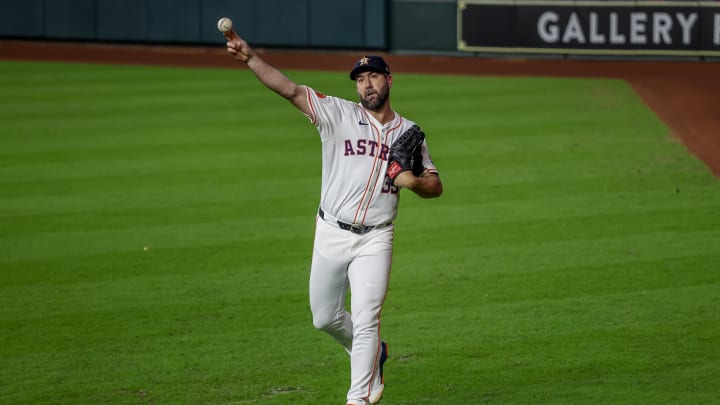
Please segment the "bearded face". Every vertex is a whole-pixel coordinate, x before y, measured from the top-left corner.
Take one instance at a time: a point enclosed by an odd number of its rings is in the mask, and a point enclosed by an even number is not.
[[[358,94],[360,98],[360,101],[364,108],[371,111],[378,111],[387,103],[390,93],[390,76],[375,72],[366,72],[358,76],[356,80]]]

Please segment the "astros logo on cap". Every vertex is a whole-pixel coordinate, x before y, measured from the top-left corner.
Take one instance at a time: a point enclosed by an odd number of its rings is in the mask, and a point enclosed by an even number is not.
[[[368,71],[368,70],[385,74],[390,75],[390,70],[385,62],[382,57],[378,56],[370,56],[364,56],[356,61],[352,70],[350,73],[350,79],[354,81],[358,73],[364,71]]]

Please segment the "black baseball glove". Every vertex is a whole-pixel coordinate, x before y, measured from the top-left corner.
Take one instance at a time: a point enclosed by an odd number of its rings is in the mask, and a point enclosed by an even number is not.
[[[390,148],[388,169],[387,174],[393,183],[397,176],[404,171],[411,171],[417,176],[421,174],[424,170],[422,163],[421,146],[426,136],[417,125],[413,126],[400,135]]]

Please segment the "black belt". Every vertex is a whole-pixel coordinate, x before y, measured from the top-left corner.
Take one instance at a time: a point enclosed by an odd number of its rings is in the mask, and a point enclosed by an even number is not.
[[[335,220],[339,228],[345,230],[358,234],[364,234],[374,229],[381,228],[392,224],[392,222],[385,223],[385,224],[370,226],[367,225],[351,224],[346,223],[339,220]],[[325,214],[323,210],[319,207],[318,214],[325,221]]]

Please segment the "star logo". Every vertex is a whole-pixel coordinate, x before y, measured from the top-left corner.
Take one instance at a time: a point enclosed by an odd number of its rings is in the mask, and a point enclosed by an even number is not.
[[[365,65],[369,63],[369,58],[365,57],[364,57],[359,60],[360,65]]]

